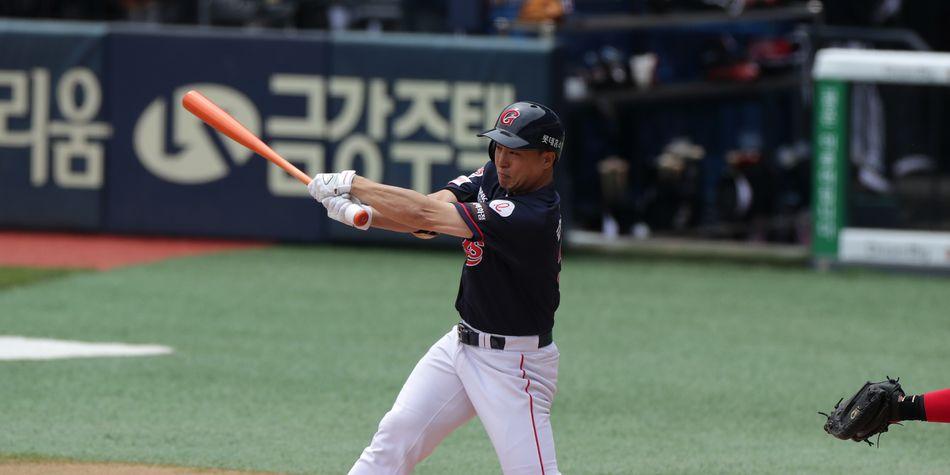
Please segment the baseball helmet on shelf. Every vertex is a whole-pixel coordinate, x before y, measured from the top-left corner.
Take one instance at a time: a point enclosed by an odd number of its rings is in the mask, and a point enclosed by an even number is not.
[[[496,143],[512,149],[526,149],[549,150],[554,152],[559,159],[563,147],[564,129],[559,118],[556,113],[546,106],[534,102],[520,101],[507,106],[496,120],[495,127],[477,135],[481,137],[490,137],[489,152],[490,157],[493,161]]]

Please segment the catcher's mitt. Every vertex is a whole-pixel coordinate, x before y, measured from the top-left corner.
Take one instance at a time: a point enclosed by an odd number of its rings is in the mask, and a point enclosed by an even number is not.
[[[818,413],[828,417],[823,429],[829,434],[843,440],[863,441],[873,445],[868,439],[874,435],[888,431],[888,426],[898,420],[897,409],[898,399],[905,394],[899,383],[899,379],[892,379],[888,377],[886,381],[876,382],[868,382],[854,395],[846,401],[840,400],[831,414]]]

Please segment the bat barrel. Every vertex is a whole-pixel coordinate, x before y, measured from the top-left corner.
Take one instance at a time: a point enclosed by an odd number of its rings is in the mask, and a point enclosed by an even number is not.
[[[184,108],[203,121],[225,135],[280,167],[303,183],[308,185],[311,178],[278,154],[233,117],[218,106],[214,102],[195,90],[189,90],[181,100]]]

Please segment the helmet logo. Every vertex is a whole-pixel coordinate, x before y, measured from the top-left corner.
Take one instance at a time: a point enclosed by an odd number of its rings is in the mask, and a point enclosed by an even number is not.
[[[516,119],[520,116],[520,112],[516,109],[508,109],[502,113],[500,121],[502,124],[510,126],[514,121]]]

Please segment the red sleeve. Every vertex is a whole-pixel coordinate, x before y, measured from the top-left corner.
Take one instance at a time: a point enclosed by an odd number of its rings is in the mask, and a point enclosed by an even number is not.
[[[924,410],[927,422],[950,422],[950,388],[930,392],[923,394]]]

